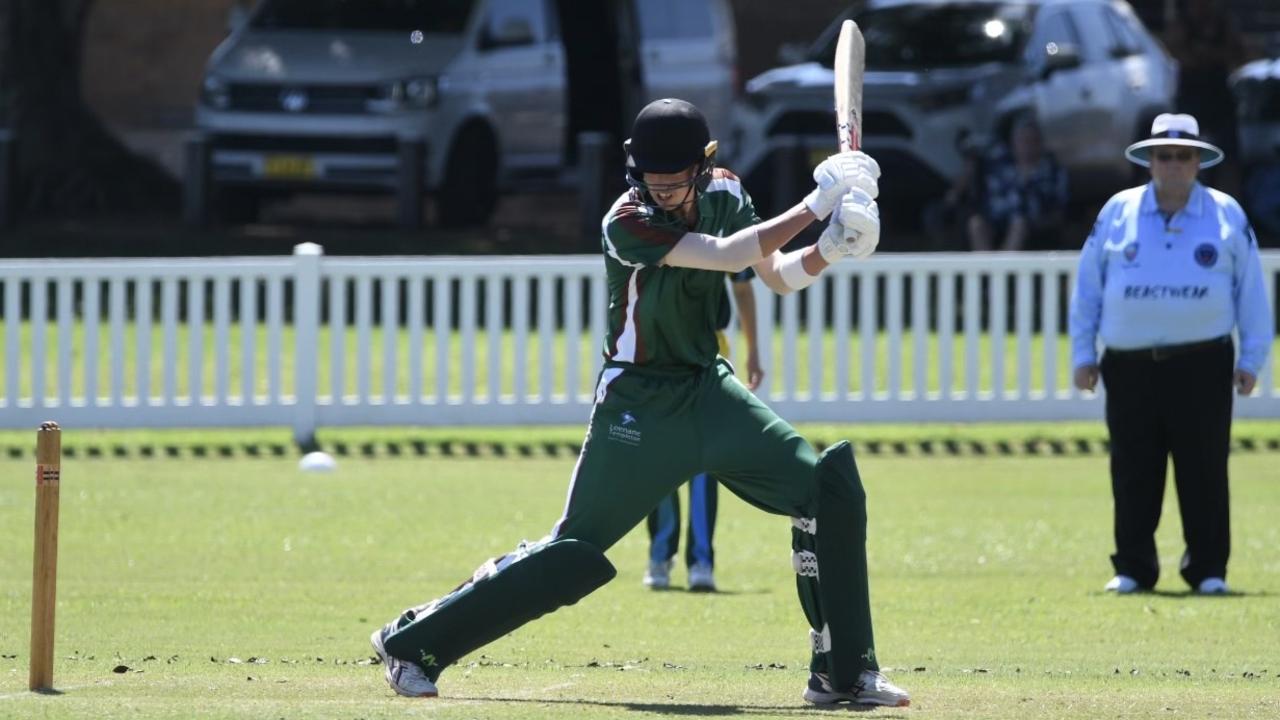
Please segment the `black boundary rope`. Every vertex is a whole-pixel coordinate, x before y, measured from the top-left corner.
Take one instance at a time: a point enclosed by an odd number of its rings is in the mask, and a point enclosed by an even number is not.
[[[1106,438],[1073,436],[985,440],[958,438],[926,438],[910,440],[865,439],[852,441],[856,455],[882,457],[1067,457],[1105,455],[1111,449]],[[501,458],[534,459],[576,457],[581,446],[574,442],[500,442],[406,439],[381,442],[352,442],[340,440],[321,444],[320,448],[336,457],[393,458]],[[288,443],[223,443],[204,443],[66,444],[61,449],[66,459],[193,459],[281,458],[299,455],[299,449]],[[1280,452],[1280,437],[1232,437],[1231,448],[1232,453]],[[2,451],[4,457],[16,460],[34,456],[34,448],[8,444]],[[830,444],[825,438],[810,438],[819,452]]]

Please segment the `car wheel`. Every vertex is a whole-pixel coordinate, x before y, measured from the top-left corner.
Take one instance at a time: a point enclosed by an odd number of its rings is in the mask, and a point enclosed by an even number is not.
[[[436,205],[440,225],[446,227],[464,227],[484,224],[493,213],[496,203],[497,149],[492,135],[484,127],[473,125],[464,128],[451,147],[447,159],[443,181],[436,195]]]

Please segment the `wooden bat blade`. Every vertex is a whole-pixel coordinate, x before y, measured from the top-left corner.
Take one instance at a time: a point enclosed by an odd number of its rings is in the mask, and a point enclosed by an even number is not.
[[[837,43],[834,60],[834,89],[837,137],[840,151],[860,149],[862,133],[862,91],[865,66],[865,41],[859,28],[853,20],[845,20],[842,24]]]

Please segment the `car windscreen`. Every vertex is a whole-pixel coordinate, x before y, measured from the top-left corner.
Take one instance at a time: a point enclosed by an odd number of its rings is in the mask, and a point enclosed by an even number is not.
[[[262,4],[251,20],[251,27],[262,29],[290,30],[333,29],[384,31],[420,31],[426,34],[461,34],[476,0],[263,0]]]
[[[877,70],[916,70],[930,68],[970,66],[991,62],[1013,62],[1018,60],[1030,29],[1032,7],[1019,3],[910,3],[870,9],[854,17],[866,40],[866,67]],[[838,32],[827,32],[811,52],[810,58],[832,68]]]

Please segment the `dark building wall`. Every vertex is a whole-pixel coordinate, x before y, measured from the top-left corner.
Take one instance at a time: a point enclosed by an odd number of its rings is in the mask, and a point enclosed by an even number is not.
[[[237,0],[95,0],[86,30],[83,75],[84,91],[89,103],[113,126],[188,126],[198,93],[204,64],[211,52],[226,34],[228,13]]]

